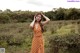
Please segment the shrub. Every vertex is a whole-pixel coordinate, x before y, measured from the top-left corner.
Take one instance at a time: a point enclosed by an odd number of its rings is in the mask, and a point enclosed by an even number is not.
[[[57,35],[50,36],[48,40],[49,40],[49,45],[50,51],[49,49],[50,53],[80,53],[80,35],[78,34],[72,33],[74,34],[66,34],[65,36]]]

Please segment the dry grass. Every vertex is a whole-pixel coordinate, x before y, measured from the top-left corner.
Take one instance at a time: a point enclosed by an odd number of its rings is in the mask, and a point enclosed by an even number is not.
[[[6,49],[6,53],[27,53],[25,52],[29,53],[31,48],[31,43],[33,35],[33,34],[32,30],[29,28],[29,24],[31,23],[10,23],[8,24],[0,24],[0,47],[5,47]],[[47,37],[48,37],[53,34],[66,34],[74,32],[72,33],[76,32],[74,33],[80,33],[80,26],[79,28],[80,24],[80,20],[70,20],[64,21],[60,20],[62,21],[52,21],[50,22],[46,25],[44,27],[45,32],[43,33],[44,35],[43,34],[45,41],[45,50],[46,52],[48,48],[47,48],[49,43],[47,43]],[[17,44],[14,44],[15,43]]]

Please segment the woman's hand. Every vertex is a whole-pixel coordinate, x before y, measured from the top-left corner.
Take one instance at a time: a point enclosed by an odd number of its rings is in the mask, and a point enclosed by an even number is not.
[[[44,15],[43,12],[40,12],[42,16]]]
[[[34,20],[31,22],[30,27],[33,28],[35,21],[36,16],[34,16]]]
[[[41,15],[44,16],[42,17],[46,19],[46,21],[43,21],[42,24],[45,25],[46,24],[51,20],[41,12]]]

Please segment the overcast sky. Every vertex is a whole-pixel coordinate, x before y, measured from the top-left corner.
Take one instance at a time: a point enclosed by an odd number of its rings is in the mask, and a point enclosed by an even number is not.
[[[49,11],[53,9],[54,8],[60,8],[58,7],[67,8],[80,8],[80,2],[67,2],[67,0],[0,0],[0,9],[2,10],[9,9],[13,11],[18,10],[24,10],[37,11]]]

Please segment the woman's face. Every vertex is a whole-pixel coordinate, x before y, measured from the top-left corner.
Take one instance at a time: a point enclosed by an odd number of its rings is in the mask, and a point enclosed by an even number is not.
[[[36,17],[36,21],[38,21],[38,23],[41,19],[41,15],[37,15]]]

